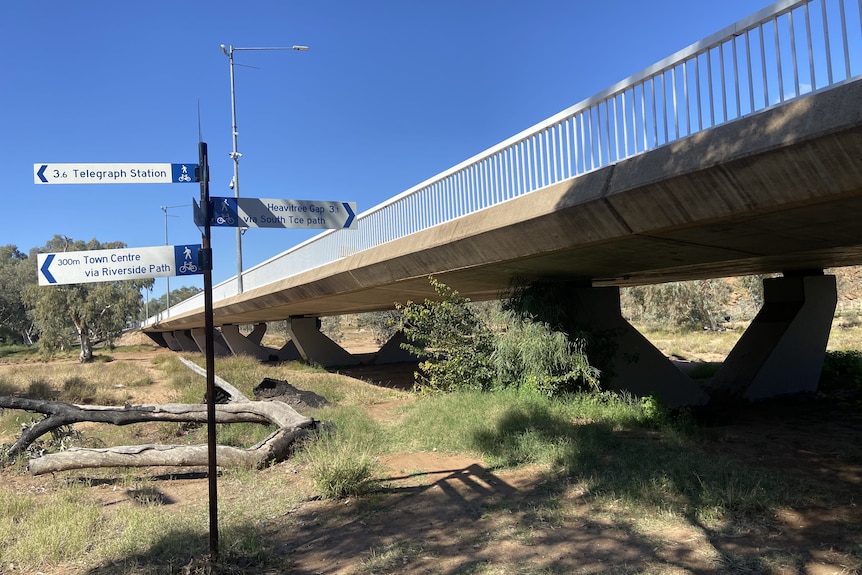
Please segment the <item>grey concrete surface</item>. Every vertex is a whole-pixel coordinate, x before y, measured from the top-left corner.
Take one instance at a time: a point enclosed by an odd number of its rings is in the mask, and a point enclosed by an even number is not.
[[[322,316],[393,308],[394,303],[435,297],[427,279],[431,274],[474,300],[495,298],[510,285],[513,276],[581,278],[597,286],[648,284],[669,281],[822,268],[862,263],[862,105],[862,81],[855,81],[730,123],[580,177],[550,187],[225,300],[214,302],[215,324],[247,324],[305,315]],[[201,310],[170,317],[149,330],[160,331],[203,326]]]

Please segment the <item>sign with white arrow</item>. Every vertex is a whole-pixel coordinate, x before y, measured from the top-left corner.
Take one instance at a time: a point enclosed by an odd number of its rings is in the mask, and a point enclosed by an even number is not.
[[[34,164],[34,184],[117,184],[190,183],[198,181],[195,175],[196,164],[149,163],[113,164],[103,163],[83,164],[57,163],[59,164]]]
[[[38,276],[38,285],[50,285],[114,281],[197,274],[203,273],[199,260],[200,243],[187,245],[64,252],[58,253],[37,254]]]
[[[211,211],[210,222],[211,226],[230,227],[291,228],[357,229],[356,210],[356,202],[249,198],[211,197]]]

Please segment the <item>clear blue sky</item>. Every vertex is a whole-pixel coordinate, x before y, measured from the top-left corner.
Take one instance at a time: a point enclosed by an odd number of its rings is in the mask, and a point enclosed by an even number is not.
[[[431,0],[202,1],[154,0],[143,2],[49,0],[5,3],[0,23],[4,54],[0,83],[2,192],[6,200],[5,224],[0,231],[0,245],[14,244],[25,253],[59,234],[78,240],[121,241],[132,247],[164,245],[165,219],[161,206],[185,206],[168,209],[169,244],[200,243],[200,233],[191,220],[191,199],[199,195],[198,185],[34,185],[33,163],[197,163],[199,102],[203,139],[209,146],[212,195],[232,196],[229,64],[218,45],[239,47],[309,45],[309,52],[236,52],[236,91],[242,196],[248,197],[355,201],[360,213],[673,53],[772,3],[767,0],[603,0]],[[243,261],[248,269],[318,232],[251,228],[243,239]],[[216,227],[213,231],[214,282],[220,282],[236,274],[235,230]],[[171,288],[201,284],[198,278],[171,281]],[[164,279],[157,279],[153,297],[164,294]]]

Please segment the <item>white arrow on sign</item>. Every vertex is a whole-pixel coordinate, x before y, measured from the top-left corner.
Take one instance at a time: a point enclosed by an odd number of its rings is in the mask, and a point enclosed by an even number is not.
[[[226,227],[294,228],[357,229],[356,207],[354,202],[252,198],[211,197],[212,208],[211,225]]]
[[[34,164],[34,184],[113,184],[130,183],[134,184],[171,183],[189,183],[197,181],[195,175],[196,164],[142,163],[106,164],[108,163],[82,164],[58,163],[60,164]]]
[[[128,280],[204,273],[198,259],[200,244],[187,245],[64,252],[59,253],[37,254],[38,282],[39,286],[50,285]]]

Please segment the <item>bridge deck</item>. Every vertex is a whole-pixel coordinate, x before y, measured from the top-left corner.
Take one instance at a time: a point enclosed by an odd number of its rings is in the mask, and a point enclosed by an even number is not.
[[[323,316],[392,308],[394,303],[434,296],[426,278],[432,274],[474,300],[493,298],[508,286],[513,276],[529,278],[553,276],[587,280],[594,285],[630,285],[713,277],[824,268],[862,263],[862,111],[862,81],[852,81],[706,131],[578,177],[548,187],[215,303],[215,325],[276,321],[299,315]],[[168,318],[146,330],[163,331],[204,326],[202,308]]]

